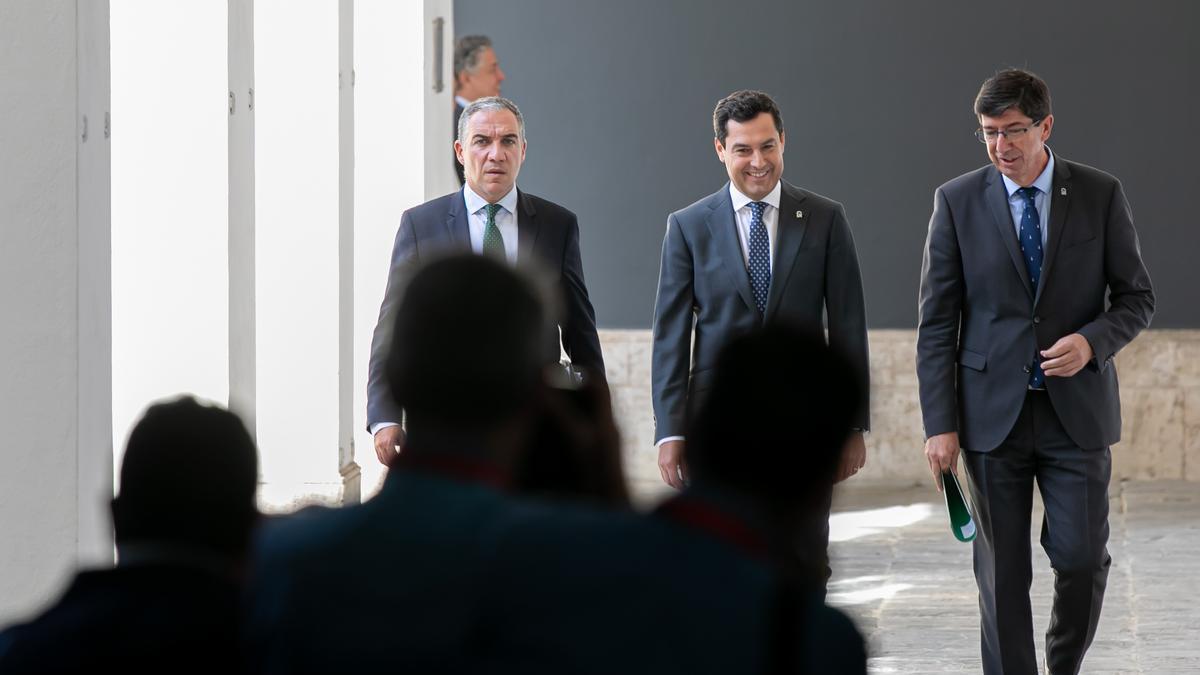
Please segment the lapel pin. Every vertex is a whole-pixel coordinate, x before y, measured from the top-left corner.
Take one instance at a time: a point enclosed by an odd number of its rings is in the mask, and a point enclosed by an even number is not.
[[[803,213],[800,209],[795,212],[795,217],[798,219],[803,217]]]
[[[1061,187],[1063,188],[1060,188],[1060,195],[1062,196],[1066,196],[1067,194],[1067,190],[1065,187]]]

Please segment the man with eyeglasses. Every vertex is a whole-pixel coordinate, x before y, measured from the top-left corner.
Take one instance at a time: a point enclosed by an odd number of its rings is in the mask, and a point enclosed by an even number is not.
[[[974,568],[980,596],[983,671],[989,675],[1037,673],[1028,590],[1032,579],[1030,537],[1033,486],[1036,480],[1045,507],[1040,540],[1055,572],[1053,607],[1045,645],[1045,671],[1077,674],[1097,627],[1111,559],[1107,552],[1110,445],[1119,441],[1121,420],[1114,355],[1148,325],[1154,310],[1154,295],[1122,186],[1113,176],[1054,154],[1046,145],[1054,124],[1047,84],[1030,72],[1014,69],[999,72],[984,83],[973,105],[991,164],[950,181],[937,189],[924,254],[920,284],[917,364],[928,464],[939,486],[943,472],[955,470],[961,448],[979,526],[974,545]]]

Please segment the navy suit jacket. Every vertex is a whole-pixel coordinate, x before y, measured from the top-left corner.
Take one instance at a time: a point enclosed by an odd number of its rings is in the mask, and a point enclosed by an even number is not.
[[[439,473],[400,467],[391,469],[378,495],[361,505],[339,508],[314,507],[263,527],[250,580],[246,633],[253,673],[322,673],[341,672],[351,663],[359,672],[434,673],[472,672],[465,663],[477,637],[482,585],[493,562],[494,540],[517,506],[496,488]]]
[[[579,245],[579,226],[574,213],[547,200],[518,191],[518,264],[533,261],[556,282],[564,310],[558,325],[547,332],[543,339],[547,364],[559,362],[560,328],[562,349],[574,365],[588,368],[595,376],[604,377],[604,365],[592,306],[585,283]],[[413,266],[423,259],[441,254],[472,251],[463,192],[459,191],[427,202],[404,212],[395,241],[387,285],[372,342],[368,378],[367,426],[382,422],[402,422],[401,412],[393,401],[385,373],[385,361],[390,349],[393,318],[404,291],[405,281]]]
[[[782,631],[785,644],[796,651],[787,661],[806,666],[798,671],[835,675],[867,672],[863,640],[847,617],[816,600],[800,601],[801,625],[775,626],[781,584],[768,561],[722,538],[664,517],[599,511],[560,505],[538,511],[530,508],[505,531],[495,551],[482,621],[487,639],[481,642],[482,672],[530,675],[560,673],[607,675],[611,673],[645,674],[772,673],[776,637]]]
[[[1038,287],[1033,289],[1025,266],[1000,172],[990,165],[955,178],[937,189],[923,259],[919,300],[917,371],[926,437],[957,431],[962,448],[986,453],[999,446],[1013,427],[1025,397],[1035,352],[1048,348],[1065,335],[1081,333],[1091,345],[1095,358],[1072,377],[1047,377],[1045,385],[1055,411],[1071,439],[1081,448],[1094,449],[1117,443],[1121,432],[1119,392],[1113,356],[1151,322],[1155,300],[1150,278],[1143,262],[1128,203],[1118,180],[1111,175],[1056,155],[1052,190],[1049,196],[1048,235]]]
[[[798,329],[824,336],[852,362],[863,395],[853,426],[865,430],[869,428],[869,374],[866,317],[861,277],[854,241],[841,204],[784,182],[781,191],[775,258],[765,315],[757,311],[736,226],[728,184],[717,192],[668,216],[653,323],[652,396],[656,425],[655,440],[684,434],[686,419],[710,384],[718,353],[732,338],[774,321],[787,322]]]
[[[0,631],[0,674],[91,672],[155,672],[167,670],[186,673],[243,672],[238,635],[240,585],[230,578],[212,573],[200,566],[170,564],[121,566],[80,572],[60,600],[32,621]]]

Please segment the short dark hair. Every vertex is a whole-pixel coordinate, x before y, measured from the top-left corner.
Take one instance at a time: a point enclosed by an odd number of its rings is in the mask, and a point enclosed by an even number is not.
[[[453,71],[456,83],[458,75],[467,70],[473,70],[478,66],[480,57],[484,49],[492,48],[492,41],[485,35],[470,35],[459,38],[455,43]]]
[[[188,395],[171,401],[158,403],[149,407],[130,433],[120,471],[120,490],[113,502],[114,529],[118,545],[145,542],[178,544],[235,556],[243,555],[258,515],[255,501],[258,478],[258,462],[255,444],[239,417],[222,407],[202,404]]]
[[[718,101],[713,113],[713,125],[715,137],[723,145],[727,136],[727,123],[731,120],[742,123],[752,120],[764,112],[771,114],[777,131],[782,136],[784,127],[780,109],[774,100],[766,93],[754,90],[738,90]]]
[[[1042,121],[1051,114],[1051,97],[1046,83],[1034,73],[1020,69],[1005,69],[988,78],[982,85],[974,103],[974,112],[977,118],[981,116],[998,117],[1011,108],[1016,108],[1036,123]]]
[[[544,294],[533,277],[485,256],[465,254],[441,258],[422,266],[410,279],[395,317],[386,371],[395,403],[404,409],[410,422],[477,430],[492,427],[531,402],[540,382],[548,317]]]
[[[700,483],[729,488],[778,505],[798,505],[830,489],[845,441],[849,436],[860,397],[858,381],[848,360],[825,344],[821,336],[777,322],[732,340],[719,354],[711,384],[697,413],[689,418],[686,452],[691,471]]]

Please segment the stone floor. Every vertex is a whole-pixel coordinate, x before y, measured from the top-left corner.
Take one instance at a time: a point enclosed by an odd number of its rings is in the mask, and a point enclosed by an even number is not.
[[[971,568],[971,545],[958,542],[951,534],[940,494],[929,484],[913,487],[851,486],[834,496],[830,551],[833,571],[828,602],[849,612],[869,641],[870,673],[980,673],[978,601]],[[1200,673],[1200,604],[1194,598],[1200,575],[1200,483],[1180,481],[1115,482],[1110,491],[1110,553],[1113,559],[1100,626],[1081,670],[1087,675]],[[1039,662],[1050,608],[1052,573],[1038,542],[1041,508],[1036,495],[1031,537],[1035,557],[1032,599]],[[660,482],[643,480],[633,484],[636,501],[647,506],[665,494]]]
[[[834,575],[830,587],[830,602],[850,613],[869,640],[871,673],[922,673],[979,672],[977,596],[971,570],[970,544],[960,543],[951,536],[943,507],[932,487],[902,488],[857,487],[839,493],[831,521],[831,553]],[[1200,605],[1192,596],[1200,579],[1200,484],[1159,481],[1115,483],[1111,491],[1111,554],[1113,558],[1105,604],[1097,636],[1083,666],[1083,673],[1200,673]],[[1038,643],[1048,621],[1052,573],[1036,539],[1038,532],[1035,525],[1033,609]],[[1034,522],[1040,525],[1040,504],[1035,506]]]

